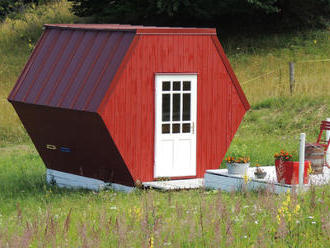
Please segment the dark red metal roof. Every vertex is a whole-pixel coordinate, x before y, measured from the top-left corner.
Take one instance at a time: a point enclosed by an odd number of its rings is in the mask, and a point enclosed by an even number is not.
[[[106,92],[112,80],[136,33],[134,29],[124,31],[110,28],[108,32],[101,31],[105,29],[72,29],[60,28],[61,25],[46,25],[46,29],[43,34],[8,99],[11,101],[15,101],[48,106],[73,109],[77,110],[96,111]]]

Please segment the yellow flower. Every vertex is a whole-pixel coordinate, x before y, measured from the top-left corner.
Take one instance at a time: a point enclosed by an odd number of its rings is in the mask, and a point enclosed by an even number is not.
[[[313,172],[311,165],[311,162],[309,162],[308,167],[307,173],[310,174]]]
[[[315,45],[317,42],[317,40],[316,40],[313,41]]]
[[[250,181],[248,180],[250,180],[246,172],[243,177],[245,185],[246,184]]]
[[[153,248],[154,246],[154,238],[152,235],[149,239],[149,248]]]
[[[278,224],[280,224],[281,220],[281,219],[279,215],[277,215],[277,218],[276,216]]]

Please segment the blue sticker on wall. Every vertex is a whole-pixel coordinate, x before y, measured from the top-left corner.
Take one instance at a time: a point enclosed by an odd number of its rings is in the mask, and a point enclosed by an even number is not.
[[[65,147],[60,147],[60,151],[63,152],[68,152],[66,153],[71,152],[71,148]]]

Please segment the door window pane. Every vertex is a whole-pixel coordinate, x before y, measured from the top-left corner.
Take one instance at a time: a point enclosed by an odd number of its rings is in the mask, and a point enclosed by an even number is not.
[[[191,117],[190,116],[191,101],[190,100],[190,94],[183,94],[183,120],[185,121],[190,120]]]
[[[174,81],[173,84],[173,90],[176,91],[180,91],[181,89],[181,82],[179,81]]]
[[[186,91],[190,91],[191,89],[191,82],[189,81],[183,81],[183,90]]]
[[[162,97],[162,121],[170,121],[170,94],[163,94]]]
[[[162,90],[165,91],[170,91],[170,81],[163,81],[162,84]]]
[[[182,133],[190,133],[190,123],[184,123],[186,124],[182,124]]]
[[[175,121],[180,121],[180,94],[173,94],[173,109],[172,120]]]
[[[180,133],[180,124],[173,124],[172,127],[172,133]]]
[[[162,133],[170,133],[170,124],[162,124]]]

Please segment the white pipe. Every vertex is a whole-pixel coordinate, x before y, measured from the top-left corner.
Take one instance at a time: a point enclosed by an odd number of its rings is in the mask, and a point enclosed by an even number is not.
[[[330,165],[330,147],[329,147],[326,153],[326,160],[329,165]],[[327,142],[330,138],[330,130],[327,130],[326,133],[326,140]],[[330,122],[330,118],[328,118],[325,120]]]
[[[300,136],[300,141],[299,158],[299,185],[302,186],[303,186],[303,178],[304,172],[305,154],[305,143],[306,135],[305,133],[301,133]]]

